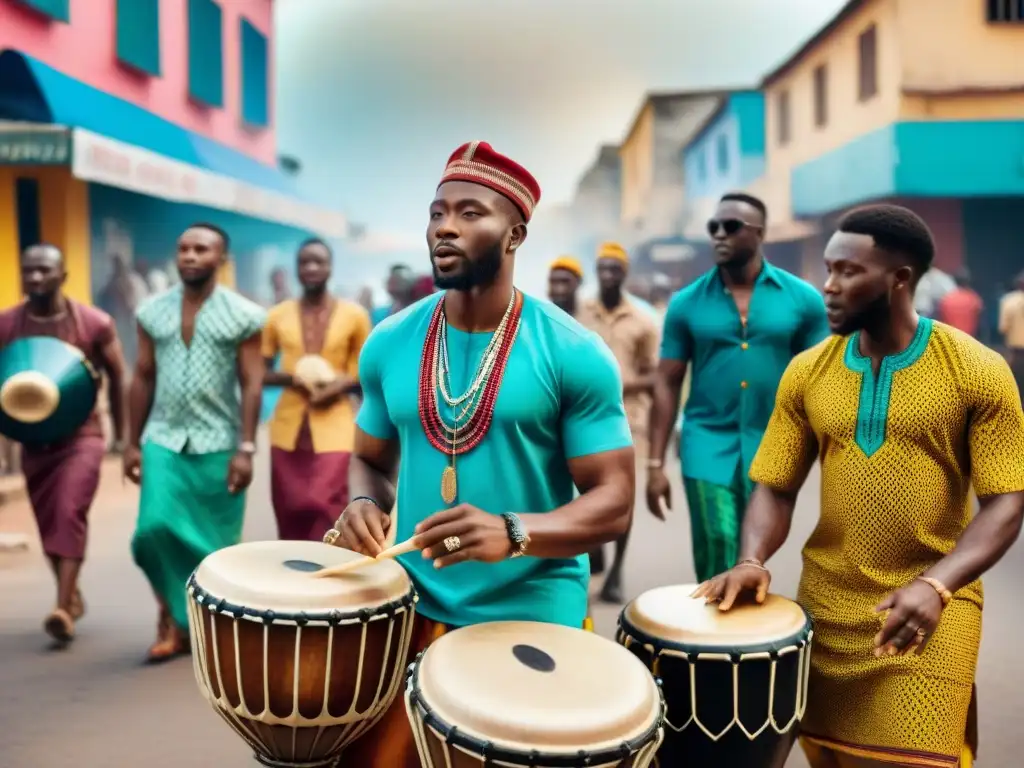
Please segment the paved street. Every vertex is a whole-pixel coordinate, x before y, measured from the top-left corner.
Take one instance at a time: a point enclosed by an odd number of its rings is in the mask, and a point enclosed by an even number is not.
[[[68,652],[50,652],[40,624],[52,601],[52,581],[34,542],[29,553],[0,553],[0,734],[0,765],[4,768],[127,768],[135,765],[150,768],[249,768],[254,765],[245,746],[199,697],[188,658],[155,669],[140,663],[153,635],[156,614],[146,583],[131,561],[128,546],[135,515],[136,491],[122,485],[112,465],[108,468],[94,512],[90,556],[83,580],[89,614],[79,627],[79,638]],[[1024,663],[1019,648],[1021,640],[1020,586],[1024,581],[1024,552],[1019,545],[988,579],[984,646],[979,674],[981,709],[982,767],[1005,768],[1018,764],[1023,739],[1018,722],[1024,707]],[[638,510],[627,584],[630,594],[661,584],[691,579],[686,513],[680,504],[668,523],[661,524]],[[777,559],[775,590],[791,596],[796,582],[799,547],[813,523],[817,506],[816,474],[799,506],[792,541]],[[250,500],[246,537],[250,540],[274,536],[266,468],[262,464]],[[0,506],[0,533],[25,528],[26,514],[23,500]],[[618,610],[600,606],[596,616],[600,632],[611,635]],[[794,754],[791,768],[806,768],[801,756]]]

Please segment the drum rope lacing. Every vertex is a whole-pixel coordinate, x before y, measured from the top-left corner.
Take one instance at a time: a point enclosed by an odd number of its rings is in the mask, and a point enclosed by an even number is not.
[[[387,666],[383,668],[372,700],[361,713],[357,708],[362,694],[368,627],[372,621],[390,620],[382,659],[389,659],[396,634],[399,644],[396,659],[404,658],[409,650],[415,613],[413,607],[419,598],[412,587],[404,597],[375,609],[365,608],[347,615],[337,610],[318,614],[303,612],[279,615],[272,610],[257,611],[214,598],[197,585],[193,576],[188,586],[190,623],[194,672],[201,691],[227,723],[243,738],[261,762],[297,768],[326,766],[334,763],[341,750],[376,724],[397,694],[403,679],[403,665],[395,664],[390,680],[386,680]],[[303,628],[311,626],[327,628],[323,704],[319,713],[311,718],[301,714],[299,700]],[[336,715],[329,710],[336,628],[360,624],[359,660],[351,703],[344,714]],[[271,627],[289,627],[295,628],[292,694],[292,711],[283,717],[270,711],[269,638]],[[248,708],[243,681],[238,622],[244,620],[262,623],[263,709],[259,713]],[[311,754],[321,752],[333,757],[308,762],[265,760],[281,745],[267,743],[252,726],[253,722],[269,726],[291,726],[293,756],[298,750],[297,736],[300,728],[317,728],[317,733],[310,745],[302,750]],[[224,672],[215,613],[233,618],[234,679],[239,705],[235,705],[229,700],[224,683]],[[326,750],[319,744],[324,733],[341,725],[345,726]],[[209,623],[203,618],[204,607],[210,615]],[[207,648],[213,649],[212,661],[207,655]],[[216,677],[216,690],[213,685],[212,668]],[[396,632],[396,619],[402,623]]]
[[[798,721],[802,720],[806,711],[813,631],[795,645],[768,652],[731,654],[700,652],[689,653],[684,651],[661,647],[655,644],[638,640],[620,628],[617,634],[617,641],[626,647],[636,644],[652,655],[652,674],[659,678],[660,659],[664,656],[680,658],[687,662],[689,668],[690,696],[690,717],[682,724],[676,725],[666,716],[665,723],[678,734],[694,723],[711,741],[718,741],[736,726],[751,741],[757,738],[769,727],[781,735],[789,732]],[[713,733],[698,717],[697,669],[693,661],[729,662],[732,667],[732,718],[719,733]],[[749,729],[740,717],[739,667],[742,662],[771,659],[768,697],[767,718],[757,729]],[[775,717],[776,674],[779,657],[798,652],[796,699],[793,715],[787,723],[779,725]]]

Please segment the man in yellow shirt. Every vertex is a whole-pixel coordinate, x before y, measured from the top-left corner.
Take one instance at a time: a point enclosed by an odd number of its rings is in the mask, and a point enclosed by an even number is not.
[[[297,257],[297,274],[303,291],[300,299],[283,301],[270,311],[263,335],[262,353],[267,362],[265,385],[284,388],[270,422],[272,498],[280,539],[319,541],[348,504],[348,463],[354,443],[354,396],[359,393],[358,357],[371,328],[369,314],[358,304],[333,297],[326,287],[331,277],[332,255],[329,245],[318,239],[309,239],[300,246]],[[273,370],[273,361],[280,353],[280,370]]]
[[[767,563],[787,539],[798,493],[815,461],[821,463],[820,520],[803,548],[803,567],[797,599],[815,620],[802,739],[812,768],[970,768],[978,743],[974,684],[982,626],[982,575],[1000,560],[1019,535],[1024,512],[1024,418],[1016,385],[1005,361],[975,339],[950,326],[919,316],[914,307],[914,289],[933,261],[935,245],[925,222],[907,209],[890,205],[873,205],[851,211],[842,218],[823,255],[829,276],[824,287],[831,337],[793,358],[781,379],[772,416],[748,475],[757,486],[746,510],[738,565],[704,583],[695,593],[730,609],[743,592],[763,602],[771,581]],[[980,505],[976,514],[968,496],[972,487]]]

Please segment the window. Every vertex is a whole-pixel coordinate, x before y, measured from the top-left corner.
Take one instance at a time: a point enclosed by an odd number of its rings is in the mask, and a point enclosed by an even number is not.
[[[859,36],[858,43],[858,98],[862,101],[867,100],[876,95],[878,91],[877,31],[876,27],[872,25]]]
[[[242,118],[246,123],[256,126],[267,126],[269,122],[268,107],[268,46],[266,37],[247,20],[243,18],[240,23],[241,49],[241,64]]]
[[[139,71],[156,76],[160,74],[159,0],[116,0],[116,47],[118,59],[123,63]]]
[[[777,99],[777,125],[778,141],[779,145],[784,145],[788,144],[791,138],[790,94],[788,90],[779,93]]]
[[[15,199],[19,246],[19,253],[31,246],[42,242],[42,229],[40,209],[40,193],[38,179],[26,177],[18,177],[15,181]]]
[[[189,93],[192,98],[201,103],[212,107],[223,107],[223,12],[219,5],[211,0],[189,0],[188,6],[189,82]]]
[[[34,10],[56,21],[64,22],[68,22],[70,17],[69,6],[71,0],[16,0],[17,3]]]
[[[1024,0],[988,0],[987,7],[987,21],[991,23],[1015,23],[1019,24],[1024,23]]]
[[[717,153],[717,164],[719,173],[724,175],[728,172],[730,163],[729,152],[729,144],[727,135],[721,133],[717,139],[716,145]]]
[[[813,75],[814,85],[814,118],[816,127],[823,127],[827,124],[828,118],[828,88],[827,69],[825,65],[821,65],[815,68]]]

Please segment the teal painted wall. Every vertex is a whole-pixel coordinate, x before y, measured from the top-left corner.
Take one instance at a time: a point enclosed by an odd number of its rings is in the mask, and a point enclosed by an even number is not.
[[[926,122],[905,122],[896,125],[896,138],[899,155],[897,182],[901,194],[946,197],[1024,195],[1024,120],[1014,121],[998,121]]]
[[[895,170],[897,159],[894,127],[890,126],[864,135],[840,148],[793,169],[790,178],[793,213],[799,217],[815,217],[870,200],[897,195]]]
[[[962,198],[1024,195],[1024,121],[947,121],[898,123],[862,136],[840,148],[793,169],[790,179],[793,211],[797,217],[816,217],[874,199],[900,196],[913,197]]]

